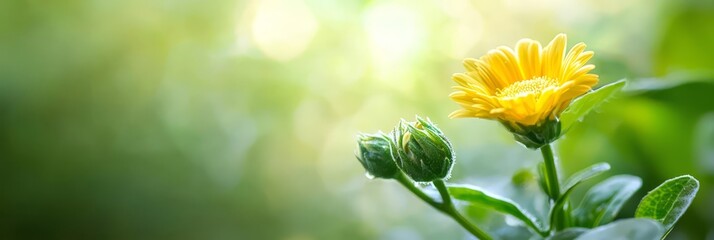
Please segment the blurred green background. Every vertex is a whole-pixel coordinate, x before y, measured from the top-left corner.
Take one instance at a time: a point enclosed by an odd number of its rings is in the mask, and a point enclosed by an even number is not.
[[[644,185],[621,215],[630,217],[639,198],[666,179],[688,173],[702,180],[700,194],[668,239],[714,239],[714,126],[714,2],[710,0],[662,1],[634,0],[510,0],[496,1],[450,0],[409,1],[305,0],[62,1],[0,0],[0,239],[469,239],[464,230],[408,193],[394,181],[368,180],[353,154],[357,132],[389,131],[401,117],[428,116],[452,139],[458,158],[451,181],[478,185],[512,198],[532,209],[546,200],[521,190],[533,190],[533,185],[513,185],[510,175],[519,170],[533,168],[540,159],[539,153],[522,148],[494,121],[446,118],[458,106],[449,100],[452,73],[462,71],[461,59],[479,56],[500,45],[513,46],[518,39],[528,37],[545,43],[561,31],[569,35],[569,46],[583,40],[596,54],[593,60],[602,85],[625,77],[631,80],[627,92],[589,116],[556,145],[566,175],[595,162],[605,161],[614,165],[609,174],[634,174],[643,177]],[[465,210],[494,232],[503,217],[471,207]]]

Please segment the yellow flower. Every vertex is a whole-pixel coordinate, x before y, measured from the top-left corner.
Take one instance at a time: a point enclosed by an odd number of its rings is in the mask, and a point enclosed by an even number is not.
[[[598,81],[598,75],[587,73],[596,67],[586,62],[593,56],[593,51],[584,51],[586,46],[583,42],[572,47],[569,52],[565,53],[567,38],[565,34],[558,34],[546,47],[542,48],[539,42],[529,39],[522,39],[516,44],[515,51],[508,47],[502,46],[490,51],[479,59],[464,59],[464,65],[467,72],[454,74],[452,78],[460,86],[454,86],[455,91],[449,96],[463,108],[450,114],[450,118],[463,117],[472,117],[498,120],[515,128],[540,125],[548,120],[555,120],[564,109],[570,104],[571,100],[589,91]]]

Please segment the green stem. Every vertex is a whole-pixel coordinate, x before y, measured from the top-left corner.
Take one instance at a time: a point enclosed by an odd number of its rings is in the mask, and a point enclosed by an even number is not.
[[[440,194],[441,196],[443,205],[448,207],[449,206],[453,206],[453,201],[452,203],[451,197],[445,184],[443,180],[436,180],[432,182]]]
[[[551,198],[556,201],[560,196],[560,189],[555,162],[553,151],[550,144],[547,144],[540,148],[540,149],[543,156],[546,169],[547,184],[549,189]]]
[[[444,208],[444,212],[449,215],[463,227],[479,239],[484,240],[492,240],[493,238],[487,233],[471,223],[456,210],[455,206],[452,201],[447,188],[442,180],[436,180],[432,182],[441,195],[443,201],[442,205]]]
[[[410,191],[422,200],[441,212],[445,212],[441,204],[437,202],[432,198],[427,195],[422,191],[414,185],[414,184],[405,174],[400,172],[396,178],[394,178]]]
[[[551,145],[547,144],[540,149],[543,156],[546,169],[547,187],[548,185],[549,195],[553,201],[550,202],[553,204],[558,201],[561,196],[558,175],[553,152]],[[564,215],[562,209],[553,209],[552,214],[555,214],[555,218],[550,218],[556,220],[550,223],[551,229],[559,230],[563,229],[564,221],[563,223]]]
[[[457,211],[452,201],[444,182],[441,180],[433,181],[434,185],[438,190],[442,198],[442,203],[437,202],[432,198],[424,193],[422,190],[415,186],[413,182],[403,173],[400,173],[394,178],[400,183],[419,198],[441,212],[450,216],[451,217],[472,234],[478,238],[484,240],[492,240],[493,238],[488,234],[474,225],[472,224]]]

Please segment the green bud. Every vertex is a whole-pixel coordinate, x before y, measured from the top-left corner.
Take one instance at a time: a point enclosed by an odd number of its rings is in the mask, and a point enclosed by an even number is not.
[[[395,177],[399,171],[392,157],[390,149],[390,139],[384,134],[380,132],[376,134],[360,134],[358,137],[358,149],[355,154],[357,158],[367,172],[369,178],[377,177],[378,178],[391,179]]]
[[[525,126],[517,123],[501,122],[509,131],[513,133],[515,139],[526,147],[532,149],[537,149],[556,140],[560,137],[561,129],[561,122],[556,118],[555,120],[550,120],[531,126]]]
[[[417,122],[407,122],[403,119],[393,132],[392,151],[393,156],[399,168],[412,179],[417,182],[428,182],[448,178],[455,160],[453,149],[451,144],[441,131],[429,120],[425,120],[417,116]]]

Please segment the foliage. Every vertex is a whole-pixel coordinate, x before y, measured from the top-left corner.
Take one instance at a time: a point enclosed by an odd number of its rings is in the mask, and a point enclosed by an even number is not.
[[[622,89],[625,85],[625,80],[621,80],[602,87],[596,91],[590,92],[573,101],[569,107],[561,114],[560,120],[563,126],[560,134],[565,134],[577,121],[581,121],[590,111],[604,102]]]
[[[658,221],[663,225],[667,233],[672,229],[674,225],[685,212],[693,200],[699,189],[699,182],[691,176],[687,175],[667,180],[659,186],[648,193],[641,201],[635,213],[635,217],[640,218],[650,218]]]

